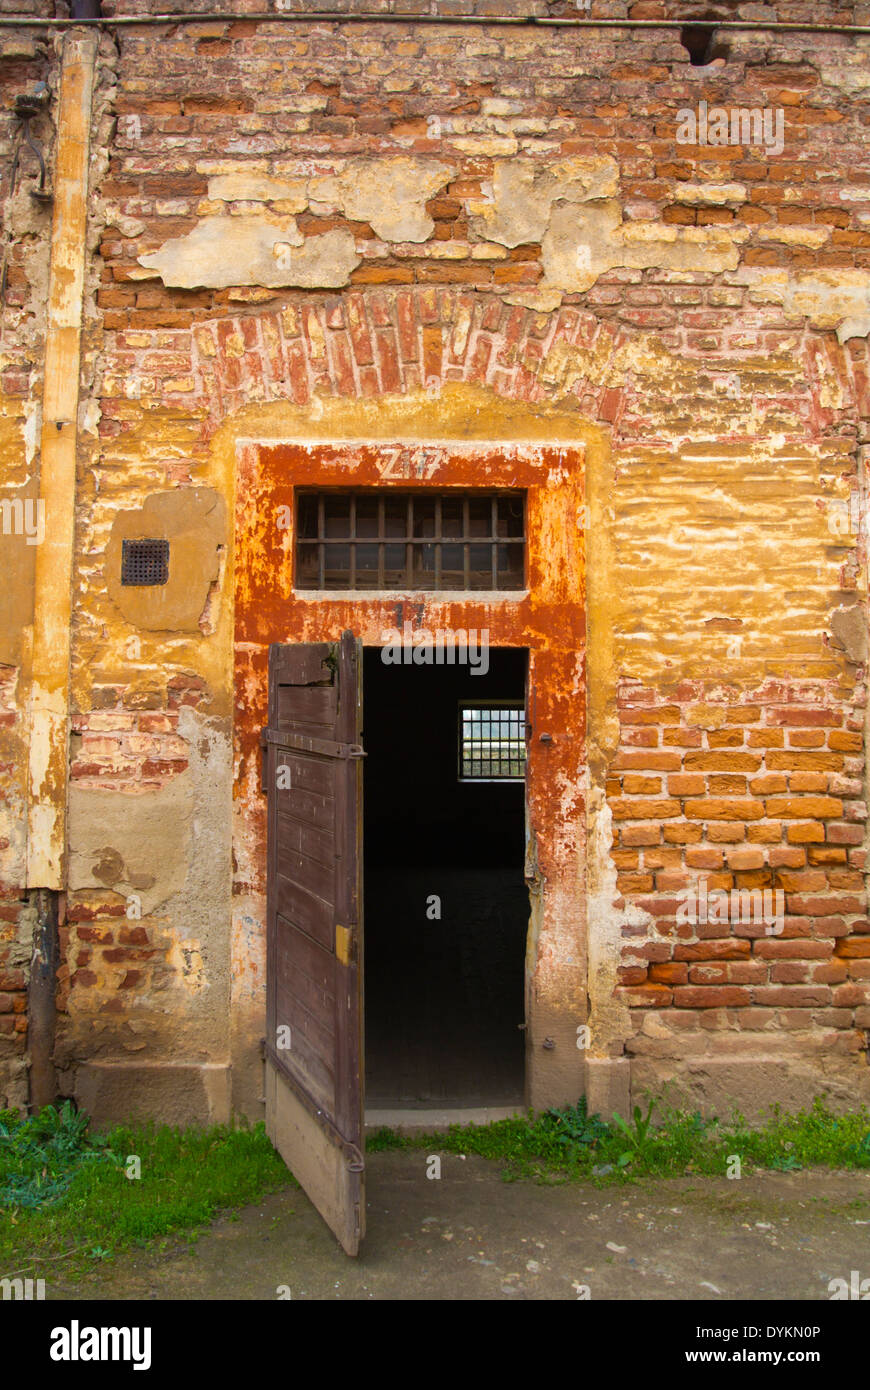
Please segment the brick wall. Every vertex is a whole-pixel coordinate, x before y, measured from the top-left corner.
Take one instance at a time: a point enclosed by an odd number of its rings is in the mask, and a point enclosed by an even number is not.
[[[674,30],[591,30],[251,21],[239,2],[237,21],[120,30],[102,46],[100,89],[117,117],[92,184],[93,293],[87,305],[86,392],[78,499],[72,783],[141,798],[185,776],[198,737],[177,718],[230,719],[233,703],[228,570],[195,633],[137,633],[107,596],[102,558],[114,518],[156,492],[209,485],[232,499],[223,441],[248,411],[270,411],[273,423],[338,400],[358,403],[361,421],[379,400],[464,383],[537,413],[572,411],[609,432],[613,473],[605,521],[612,553],[610,604],[614,673],[608,712],[620,734],[607,745],[607,792],[616,880],[606,923],[616,937],[597,1000],[608,999],[607,1052],[657,1066],[731,1049],[745,1032],[756,1052],[846,1060],[866,1049],[868,928],[864,890],[864,660],[851,613],[865,623],[865,553],[860,536],[831,529],[832,508],[861,491],[868,383],[866,335],[837,333],[851,310],[831,289],[870,272],[870,166],[866,156],[865,41],[817,34],[730,33],[721,37],[727,62],[700,76]],[[402,156],[444,161],[453,171],[425,207],[434,229],[423,242],[391,241],[338,208],[309,207],[294,216],[305,241],[337,228],[351,233],[360,262],[339,289],[173,288],[140,261],[211,217],[286,216],[282,207],[215,198],[211,180],[232,172],[287,181],[321,178],[353,159]],[[731,269],[614,265],[581,291],[546,292],[543,237],[509,246],[482,233],[478,219],[501,160],[529,159],[541,168],[604,155],[616,164],[620,218],[667,251],[669,238],[722,236]],[[142,1019],[185,1042],[184,921],[124,922],[124,904],[109,886],[70,894],[62,998],[64,1059],[147,1049]],[[702,98],[712,104],[783,110],[785,150],[677,144],[677,113]],[[742,924],[677,924],[677,893],[704,875],[711,889],[766,887],[786,893],[785,929],[775,937]],[[770,10],[780,19],[861,23],[859,8],[789,5]],[[594,15],[692,18],[692,7],[595,4]],[[23,245],[9,287],[22,315],[34,304]],[[236,896],[252,886],[243,842],[236,843]],[[242,974],[259,947],[237,932],[235,965]],[[24,388],[23,349],[8,369],[9,394]]]
[[[864,688],[848,704],[774,683],[753,693],[706,700],[703,684],[695,683],[665,705],[655,691],[628,684],[620,698],[622,740],[608,786],[615,833],[613,854],[623,895],[649,917],[627,928],[620,977],[622,994],[632,1009],[657,1008],[674,1035],[707,1031],[826,1032],[837,1049],[866,1047],[870,934],[865,895]],[[775,936],[760,922],[678,922],[676,891],[704,879],[709,890],[782,889],[785,921]],[[642,1020],[629,1050],[644,1051]]]

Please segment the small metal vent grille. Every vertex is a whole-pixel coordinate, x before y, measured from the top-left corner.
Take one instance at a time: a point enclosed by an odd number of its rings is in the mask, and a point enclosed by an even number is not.
[[[127,586],[154,586],[167,584],[168,578],[169,550],[169,541],[165,539],[141,539],[139,540],[123,540],[122,548],[121,584]]]

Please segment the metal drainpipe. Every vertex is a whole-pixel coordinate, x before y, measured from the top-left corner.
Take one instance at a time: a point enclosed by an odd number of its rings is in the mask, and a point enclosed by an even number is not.
[[[91,115],[98,34],[81,28],[64,35],[56,141],[52,235],[45,337],[42,432],[40,441],[39,500],[47,522],[35,563],[33,639],[30,661],[27,838],[27,884],[36,913],[29,1008],[30,1108],[54,1102],[57,1092],[53,1055],[59,918],[66,884],[71,612],[73,578],[78,399],[81,357],[80,337],[85,275],[88,173]]]
[[[209,10],[204,11],[68,18],[0,15],[0,28],[26,28],[65,29],[76,24],[102,26],[118,29],[139,26],[173,26],[214,21],[226,23],[260,21],[296,24],[321,24],[325,22],[346,25],[396,24],[499,27],[503,26],[549,28],[651,30],[683,29],[688,26],[722,31],[815,33],[870,36],[870,25],[826,24],[761,20],[746,21],[685,19],[588,19],[543,15],[470,15],[418,14],[397,10],[389,12],[315,11],[243,11]],[[89,0],[76,0],[83,5]]]
[[[54,890],[40,889],[31,894],[37,913],[28,995],[29,1106],[32,1114],[57,1100],[57,1076],[54,1059],[57,972],[59,961],[58,929],[62,895]]]

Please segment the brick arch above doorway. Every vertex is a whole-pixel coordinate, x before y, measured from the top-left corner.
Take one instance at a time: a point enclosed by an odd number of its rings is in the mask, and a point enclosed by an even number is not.
[[[209,440],[225,421],[252,405],[282,402],[304,408],[338,398],[372,404],[384,396],[404,396],[428,390],[435,396],[449,383],[480,387],[500,399],[521,402],[533,410],[557,406],[610,429],[615,450],[655,440],[670,449],[693,437],[724,437],[749,444],[770,430],[794,439],[831,434],[845,421],[870,416],[870,362],[867,343],[857,338],[840,345],[833,334],[796,326],[784,355],[781,332],[769,335],[762,309],[751,333],[708,332],[701,313],[695,325],[666,331],[646,322],[640,310],[637,324],[628,326],[569,304],[549,313],[507,302],[499,296],[460,289],[413,287],[303,296],[286,305],[207,320],[192,328],[192,357],[195,397],[204,414],[202,436]],[[173,395],[173,381],[164,383],[164,403],[189,408],[190,394]]]
[[[343,397],[369,401],[385,395],[404,395],[458,382],[483,388],[499,397],[523,402],[532,407],[561,400],[588,419],[616,425],[623,405],[625,373],[617,357],[629,341],[622,329],[571,307],[544,314],[485,294],[421,288],[392,292],[384,290],[304,300],[279,309],[212,320],[194,329],[197,387],[209,406],[206,433],[211,434],[226,417],[254,403],[281,401],[304,407],[317,398]]]

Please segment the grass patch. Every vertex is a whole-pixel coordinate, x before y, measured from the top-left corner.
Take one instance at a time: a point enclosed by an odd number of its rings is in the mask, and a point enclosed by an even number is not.
[[[87,1118],[66,1106],[24,1120],[0,1111],[0,1277],[27,1276],[65,1281],[121,1251],[146,1246],[161,1248],[181,1236],[193,1239],[216,1215],[252,1204],[270,1192],[297,1185],[259,1124],[183,1130],[166,1126],[117,1127],[103,1136],[88,1133]],[[499,1163],[505,1180],[531,1179],[542,1182],[590,1181],[597,1186],[658,1177],[725,1176],[738,1156],[743,1176],[753,1171],[789,1171],[813,1167],[870,1170],[870,1115],[865,1108],[847,1115],[834,1115],[820,1099],[808,1109],[791,1113],[774,1106],[760,1125],[750,1126],[738,1113],[723,1121],[651,1102],[644,1113],[638,1106],[629,1122],[589,1114],[583,1099],[577,1105],[481,1125],[455,1126],[442,1133],[400,1135],[384,1127],[366,1138],[369,1152],[416,1149],[478,1155]]]
[[[382,1129],[366,1144],[371,1149],[410,1147],[481,1156],[501,1162],[505,1180],[528,1179],[555,1182],[585,1179],[599,1185],[629,1181],[642,1177],[723,1176],[735,1171],[735,1155],[743,1175],[756,1171],[794,1171],[810,1167],[870,1170],[870,1114],[865,1107],[846,1115],[834,1115],[820,1098],[808,1109],[792,1113],[773,1106],[761,1124],[751,1126],[736,1112],[727,1120],[704,1117],[651,1102],[645,1113],[636,1106],[631,1121],[588,1114],[583,1098],[576,1106],[506,1119],[487,1125],[451,1126],[447,1132],[401,1136]]]
[[[60,1111],[50,1107],[30,1119],[19,1120],[10,1113],[0,1113],[0,1277],[24,1271],[30,1275],[64,1277],[112,1257],[116,1252],[183,1234],[191,1235],[221,1212],[254,1202],[267,1193],[296,1183],[266,1137],[264,1125],[183,1129],[162,1126],[117,1127],[105,1135],[89,1135],[86,1117],[65,1106]]]

